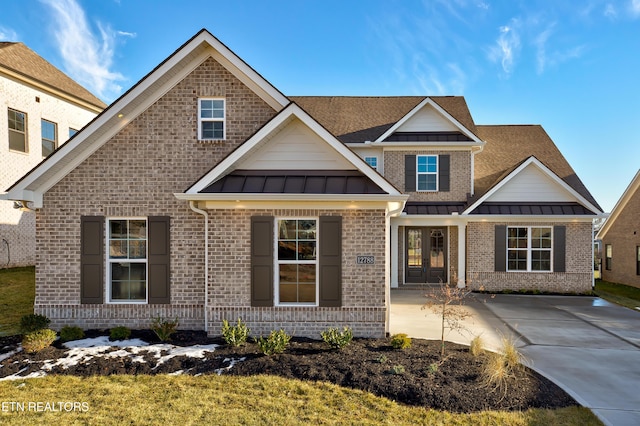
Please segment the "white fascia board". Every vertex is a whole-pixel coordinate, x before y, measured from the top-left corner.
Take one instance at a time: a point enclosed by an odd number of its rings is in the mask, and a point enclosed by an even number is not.
[[[624,209],[629,201],[638,190],[640,187],[640,169],[636,174],[619,199],[612,210],[601,228],[596,235],[596,239],[603,239],[606,235],[608,231],[619,215]]]
[[[588,209],[598,214],[597,217],[600,217],[601,211],[560,178],[552,171],[533,156],[531,156],[519,166],[485,194],[478,200],[464,211],[462,214],[469,214],[476,208],[497,192],[512,179],[528,166],[533,164],[551,179],[576,198],[578,202]]]
[[[296,104],[292,103],[282,111],[248,140],[234,151],[187,190],[186,194],[194,194],[198,193],[234,169],[235,165],[239,162],[252,150],[265,140],[284,123],[292,117],[298,118],[307,126],[348,161],[358,170],[364,174],[386,192],[391,195],[403,195],[383,177],[373,169],[361,158],[337,139]]]
[[[435,102],[429,97],[427,97],[422,101],[408,113],[397,122],[377,139],[373,143],[380,143],[393,133],[426,105],[430,105],[446,118],[452,122],[460,131],[475,142],[474,145],[480,144],[484,146],[485,142],[480,139],[457,120]]]
[[[290,102],[284,96],[207,31],[203,31],[177,51],[106,109],[70,140],[64,144],[48,159],[38,166],[9,192],[10,199],[17,199],[20,192],[27,190],[35,193],[35,199],[41,199],[43,194],[90,156],[119,131],[177,84],[209,57],[213,57],[231,67],[230,72],[237,76],[243,75],[242,80],[247,83],[253,80],[253,87],[261,90],[264,100],[278,110]],[[170,72],[177,67],[178,72]]]

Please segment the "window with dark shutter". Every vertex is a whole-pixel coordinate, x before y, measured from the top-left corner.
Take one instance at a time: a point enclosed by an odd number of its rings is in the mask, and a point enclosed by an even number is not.
[[[81,275],[80,279],[81,283],[81,304],[99,304],[103,303],[104,297],[104,224],[105,218],[101,216],[81,216],[81,242],[80,246],[81,254]]]
[[[148,302],[151,304],[170,304],[170,218],[165,216],[153,216],[148,218],[148,285],[149,289]]]
[[[273,252],[274,238],[273,233],[274,217],[270,216],[253,216],[251,219],[251,306],[258,307],[269,306],[273,306],[274,300],[274,288],[273,277],[274,259]]]
[[[340,307],[342,303],[341,281],[342,249],[342,216],[321,216],[319,219],[319,291],[319,306],[326,307]]]

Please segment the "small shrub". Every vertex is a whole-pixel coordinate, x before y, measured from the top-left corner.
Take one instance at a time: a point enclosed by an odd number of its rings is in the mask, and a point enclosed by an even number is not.
[[[262,353],[268,356],[281,353],[285,350],[288,345],[291,338],[284,330],[281,329],[277,331],[271,331],[270,335],[266,338],[261,337],[256,340],[257,344],[259,348]]]
[[[81,327],[75,326],[64,326],[60,331],[60,337],[61,341],[65,342],[69,341],[78,340],[84,338],[84,332]]]
[[[50,319],[43,315],[37,314],[29,314],[23,316],[20,321],[20,329],[21,333],[25,334],[33,332],[39,330],[46,329],[50,323]]]
[[[437,363],[432,363],[428,365],[427,372],[430,374],[434,374],[438,372],[439,370],[439,364]]]
[[[383,354],[379,356],[377,360],[378,363],[383,364],[387,362],[388,361],[388,357],[385,355]]]
[[[223,320],[223,326],[221,332],[223,338],[228,345],[235,346],[241,346],[245,344],[248,338],[250,331],[246,324],[242,322],[240,318],[238,318],[237,325],[231,326],[227,320]]]
[[[338,328],[329,328],[328,330],[321,332],[321,336],[324,342],[328,344],[332,348],[336,349],[340,349],[350,344],[353,338],[353,333],[350,327],[344,327],[343,331],[339,331]]]
[[[481,375],[481,381],[483,386],[492,388],[501,391],[505,397],[507,395],[509,380],[515,378],[524,371],[523,358],[517,349],[514,340],[502,337],[502,349],[500,353],[489,353],[485,358],[482,366]]]
[[[392,335],[391,344],[394,349],[405,349],[410,347],[412,342],[412,339],[405,334],[404,333],[400,333],[393,336]]]
[[[170,340],[170,336],[176,332],[179,325],[179,321],[177,317],[173,320],[169,320],[159,317],[152,320],[151,328],[160,340],[163,342]]]
[[[393,366],[389,373],[395,375],[400,375],[405,373],[405,367],[401,365],[398,364]]]
[[[129,338],[131,334],[131,330],[128,328],[124,326],[120,326],[110,329],[110,335],[109,340],[112,341],[121,340],[125,340]]]
[[[40,351],[51,345],[55,341],[56,337],[56,331],[49,329],[40,329],[26,334],[23,338],[22,342],[22,346],[25,351],[29,353],[35,353]]]
[[[469,350],[470,353],[476,358],[483,354],[485,349],[484,348],[485,345],[483,340],[480,336],[476,336],[470,343]]]

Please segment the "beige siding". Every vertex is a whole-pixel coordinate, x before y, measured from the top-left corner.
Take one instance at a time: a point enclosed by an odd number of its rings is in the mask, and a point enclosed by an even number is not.
[[[573,202],[577,201],[575,197],[557,183],[553,181],[536,166],[529,165],[488,198],[486,201],[491,202],[505,201],[508,202]]]
[[[460,131],[457,127],[452,124],[450,120],[446,118],[438,112],[432,106],[428,105],[417,112],[397,129],[398,132],[425,132],[448,131]]]

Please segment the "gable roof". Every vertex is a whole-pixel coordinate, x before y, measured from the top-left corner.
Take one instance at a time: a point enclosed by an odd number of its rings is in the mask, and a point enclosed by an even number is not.
[[[482,152],[475,156],[475,189],[476,199],[480,198],[531,157],[535,158],[588,202],[601,212],[602,209],[576,174],[565,158],[543,128],[538,125],[477,125],[478,134],[486,143]]]
[[[0,195],[0,199],[22,200],[33,202],[36,207],[41,207],[43,194],[63,178],[104,144],[119,131],[178,83],[187,75],[211,56],[250,88],[277,112],[290,102],[284,95],[204,28],[179,48],[113,103],[78,133],[12,186],[5,195]]]
[[[500,210],[496,211],[490,211],[493,209],[478,209],[486,202],[492,200],[492,196],[507,186],[526,170],[531,166],[538,170],[551,182],[555,182],[572,199],[570,204],[567,204],[567,200],[563,200],[562,205],[566,208],[558,211],[561,214],[589,214],[585,209],[575,208],[576,202],[593,214],[597,214],[601,212],[601,208],[597,205],[594,205],[555,173],[536,158],[536,157],[532,156],[522,162],[505,176],[498,181],[493,187],[488,190],[474,202],[465,210],[466,214],[478,213],[485,211],[492,213],[500,212]],[[531,207],[535,205],[538,207],[546,206],[548,213],[543,212],[539,214],[554,214],[554,209],[550,207],[555,203],[542,202],[542,204],[538,203],[533,203],[529,205],[529,209],[514,209],[521,211],[531,211]],[[503,201],[495,204],[505,207],[514,204],[519,204],[523,200],[510,200],[516,203],[506,203]],[[514,210],[510,210],[507,214],[513,214]]]
[[[343,143],[361,143],[367,141],[375,141],[388,131],[415,108],[427,99],[431,100],[472,133],[476,134],[476,127],[464,98],[460,96],[433,96],[429,97],[421,96],[371,97],[327,96],[291,96],[290,99],[298,104]]]
[[[596,237],[598,239],[604,239],[604,238],[611,227],[615,222],[630,201],[635,197],[640,196],[639,187],[640,189],[640,170],[639,170],[629,184],[600,229]]]
[[[61,71],[52,65],[21,42],[0,42],[0,74],[5,74],[39,87],[55,94],[61,93],[76,100],[81,102],[84,107],[100,113],[106,106],[106,104]]]
[[[249,156],[271,141],[274,136],[294,120],[299,120],[320,138],[340,156],[352,165],[351,169],[333,177],[339,177],[344,185],[342,191],[334,190],[326,193],[326,184],[322,193],[330,195],[341,195],[358,193],[372,199],[385,199],[391,196],[405,201],[409,196],[403,194],[373,169],[361,158],[338,140],[305,111],[295,103],[291,103],[245,142],[239,146],[182,194],[175,194],[178,199],[192,200],[225,199],[230,192],[224,191],[224,186],[229,177],[233,177],[234,172],[240,177],[234,185],[235,193],[270,194],[287,194],[291,195],[318,194],[318,191],[305,191],[306,185],[300,186],[297,192],[283,191],[285,190],[264,192],[266,178],[271,173],[261,169],[258,176],[262,176],[261,190],[246,191],[246,181],[251,173],[240,173],[235,169]],[[330,178],[329,174],[315,170],[304,173],[299,170],[291,170],[293,177],[307,176],[310,172],[319,176],[324,176],[324,184]],[[346,184],[350,177],[357,177],[359,192],[347,191]],[[221,179],[226,180],[216,186]]]

